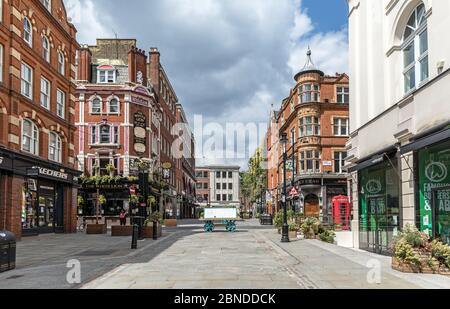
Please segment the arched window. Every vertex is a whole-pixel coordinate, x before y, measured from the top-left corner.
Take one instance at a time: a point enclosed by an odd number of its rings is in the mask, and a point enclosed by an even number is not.
[[[62,144],[61,139],[58,134],[54,132],[50,132],[49,135],[49,160],[56,162],[61,163],[62,157]]]
[[[65,75],[65,59],[64,55],[60,50],[58,53],[58,70],[60,74]]]
[[[31,48],[32,46],[32,25],[30,21],[26,16],[24,19],[24,30],[23,37],[25,41],[25,43],[26,41]]]
[[[100,114],[102,111],[102,103],[100,98],[94,98],[91,102],[91,113],[94,114]]]
[[[415,89],[428,79],[429,75],[428,54],[428,42],[427,27],[426,12],[424,4],[420,4],[413,12],[408,21],[404,32],[402,45],[404,64],[404,72],[403,70],[405,89],[405,93],[409,93]]]
[[[42,57],[48,62],[50,62],[50,44],[48,38],[45,36],[43,36],[42,39]]]
[[[32,121],[28,119],[24,119],[22,122],[22,145],[21,150],[30,153],[34,155],[39,155],[39,131],[37,127]]]
[[[119,114],[119,103],[117,99],[116,98],[112,98],[109,102],[108,107],[108,113],[111,114]]]

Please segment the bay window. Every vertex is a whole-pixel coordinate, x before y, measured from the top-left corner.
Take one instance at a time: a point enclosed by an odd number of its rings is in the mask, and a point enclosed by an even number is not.
[[[308,151],[304,151],[300,152],[300,173],[304,174],[307,173],[320,173],[321,169],[320,163],[321,161],[321,155],[320,151],[316,150],[306,150]]]
[[[312,116],[307,116],[309,117],[304,117],[300,119],[300,137],[315,136],[319,136],[320,134],[320,121],[318,117]]]
[[[300,102],[303,103],[320,102],[320,86],[317,84],[304,84],[300,86]]]
[[[100,144],[109,145],[118,145],[119,143],[119,127],[117,126],[107,124],[103,124],[101,125],[97,125],[91,126],[90,131],[90,141],[91,145],[96,145]]]

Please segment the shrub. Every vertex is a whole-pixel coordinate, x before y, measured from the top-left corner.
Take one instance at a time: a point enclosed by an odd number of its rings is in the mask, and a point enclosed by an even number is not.
[[[436,240],[431,243],[431,249],[432,257],[436,259],[439,263],[441,265],[443,265],[450,269],[450,246],[439,241]]]
[[[317,218],[311,217],[308,218],[307,217],[301,226],[301,228],[302,232],[306,238],[311,237],[315,237],[319,232],[320,225],[320,221]]]
[[[329,243],[334,244],[335,239],[336,235],[334,231],[329,230],[325,230],[325,231],[319,234],[318,236],[321,241]]]
[[[407,264],[414,265],[412,266],[420,267],[421,262],[420,261],[420,257],[415,253],[413,246],[404,238],[400,238],[396,243],[394,249],[394,256],[401,261]]]

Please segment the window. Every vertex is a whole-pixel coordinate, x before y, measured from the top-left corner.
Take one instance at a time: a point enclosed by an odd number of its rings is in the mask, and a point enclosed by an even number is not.
[[[221,184],[219,183],[216,184],[216,189],[219,190],[221,189]]]
[[[216,195],[216,200],[219,201],[221,201],[221,195],[219,194]]]
[[[334,121],[334,135],[337,136],[348,136],[349,134],[349,119],[343,118],[335,118]]]
[[[64,55],[60,50],[58,53],[58,70],[60,74],[65,75],[65,59]]]
[[[32,93],[33,73],[32,68],[22,62],[21,71],[21,94],[30,99],[32,99]]]
[[[119,103],[117,99],[115,98],[114,98],[110,100],[108,106],[108,113],[113,114],[119,114]]]
[[[103,144],[110,144],[111,140],[110,131],[110,126],[108,125],[103,125],[101,126],[100,127],[100,143]]]
[[[320,129],[320,121],[318,117],[310,116],[299,119],[301,120],[300,121],[300,137],[314,136],[318,136],[321,134]]]
[[[96,144],[97,142],[97,127],[93,126],[92,128],[91,126],[91,144]]]
[[[227,201],[227,196],[228,195],[224,194],[222,196],[222,201]]]
[[[320,173],[321,169],[320,165],[321,157],[320,151],[314,150],[309,150],[300,153],[300,165],[301,173]]]
[[[50,110],[50,82],[46,79],[42,77],[41,78],[41,91],[40,102],[41,106],[49,110]]]
[[[46,7],[47,10],[51,12],[51,0],[41,0],[42,4]]]
[[[208,178],[208,172],[203,172],[203,176],[204,178]]]
[[[233,178],[233,172],[228,172],[228,178],[231,179]]]
[[[422,4],[415,9],[407,23],[403,38],[403,55],[404,69],[403,73],[404,79],[404,90],[406,94],[414,90],[422,83],[428,80],[429,75],[428,52],[428,43],[427,24],[425,6]]]
[[[228,189],[231,190],[233,190],[233,183],[229,183],[228,185]]]
[[[48,62],[50,62],[50,44],[48,38],[45,36],[43,36],[42,39],[42,57]]]
[[[350,99],[349,92],[349,88],[347,87],[337,87],[337,103],[348,104],[349,102],[349,97]]]
[[[231,195],[228,195],[228,201],[233,201],[233,195],[229,194]]]
[[[225,190],[227,189],[227,184],[225,183],[222,184],[222,189]]]
[[[94,114],[100,114],[102,110],[102,106],[101,101],[99,98],[94,98],[91,103],[91,113]]]
[[[342,174],[344,172],[343,169],[343,168],[345,164],[345,160],[347,156],[347,152],[334,152],[334,172]]]
[[[31,47],[32,47],[32,34],[32,25],[30,21],[26,16],[24,19],[24,25],[23,38],[27,44]]]
[[[49,160],[56,162],[61,162],[62,160],[62,144],[61,139],[58,134],[54,133],[55,132],[50,132],[49,135]]]
[[[203,189],[208,189],[208,183],[204,183],[203,185]]]
[[[116,73],[115,69],[101,70],[101,68],[98,72],[98,82],[101,83],[115,83],[116,81]]]
[[[301,103],[320,102],[320,86],[317,84],[305,84],[300,86],[300,101]]]
[[[216,178],[221,178],[221,173],[220,172],[216,172]]]
[[[3,65],[4,67],[3,63],[4,59],[3,61],[3,45],[0,44],[0,82],[3,82]],[[1,22],[1,17],[0,20]],[[2,2],[1,0],[0,2]]]
[[[226,179],[227,177],[227,172],[222,172],[222,178]]]
[[[28,119],[24,119],[22,123],[22,151],[24,151],[34,155],[39,155],[39,131],[37,127],[32,121]]]
[[[64,118],[65,116],[65,93],[58,89],[57,92],[57,106],[56,110],[57,114],[59,117]]]

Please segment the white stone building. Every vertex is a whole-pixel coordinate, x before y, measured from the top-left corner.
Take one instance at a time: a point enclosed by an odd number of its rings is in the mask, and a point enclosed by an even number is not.
[[[407,224],[413,224],[434,237],[449,242],[450,200],[450,41],[447,36],[450,29],[450,0],[349,0],[349,21],[351,94],[350,113],[352,134],[348,146],[348,163],[353,204],[353,218],[354,246],[365,250],[389,254],[389,244],[394,236]]]

